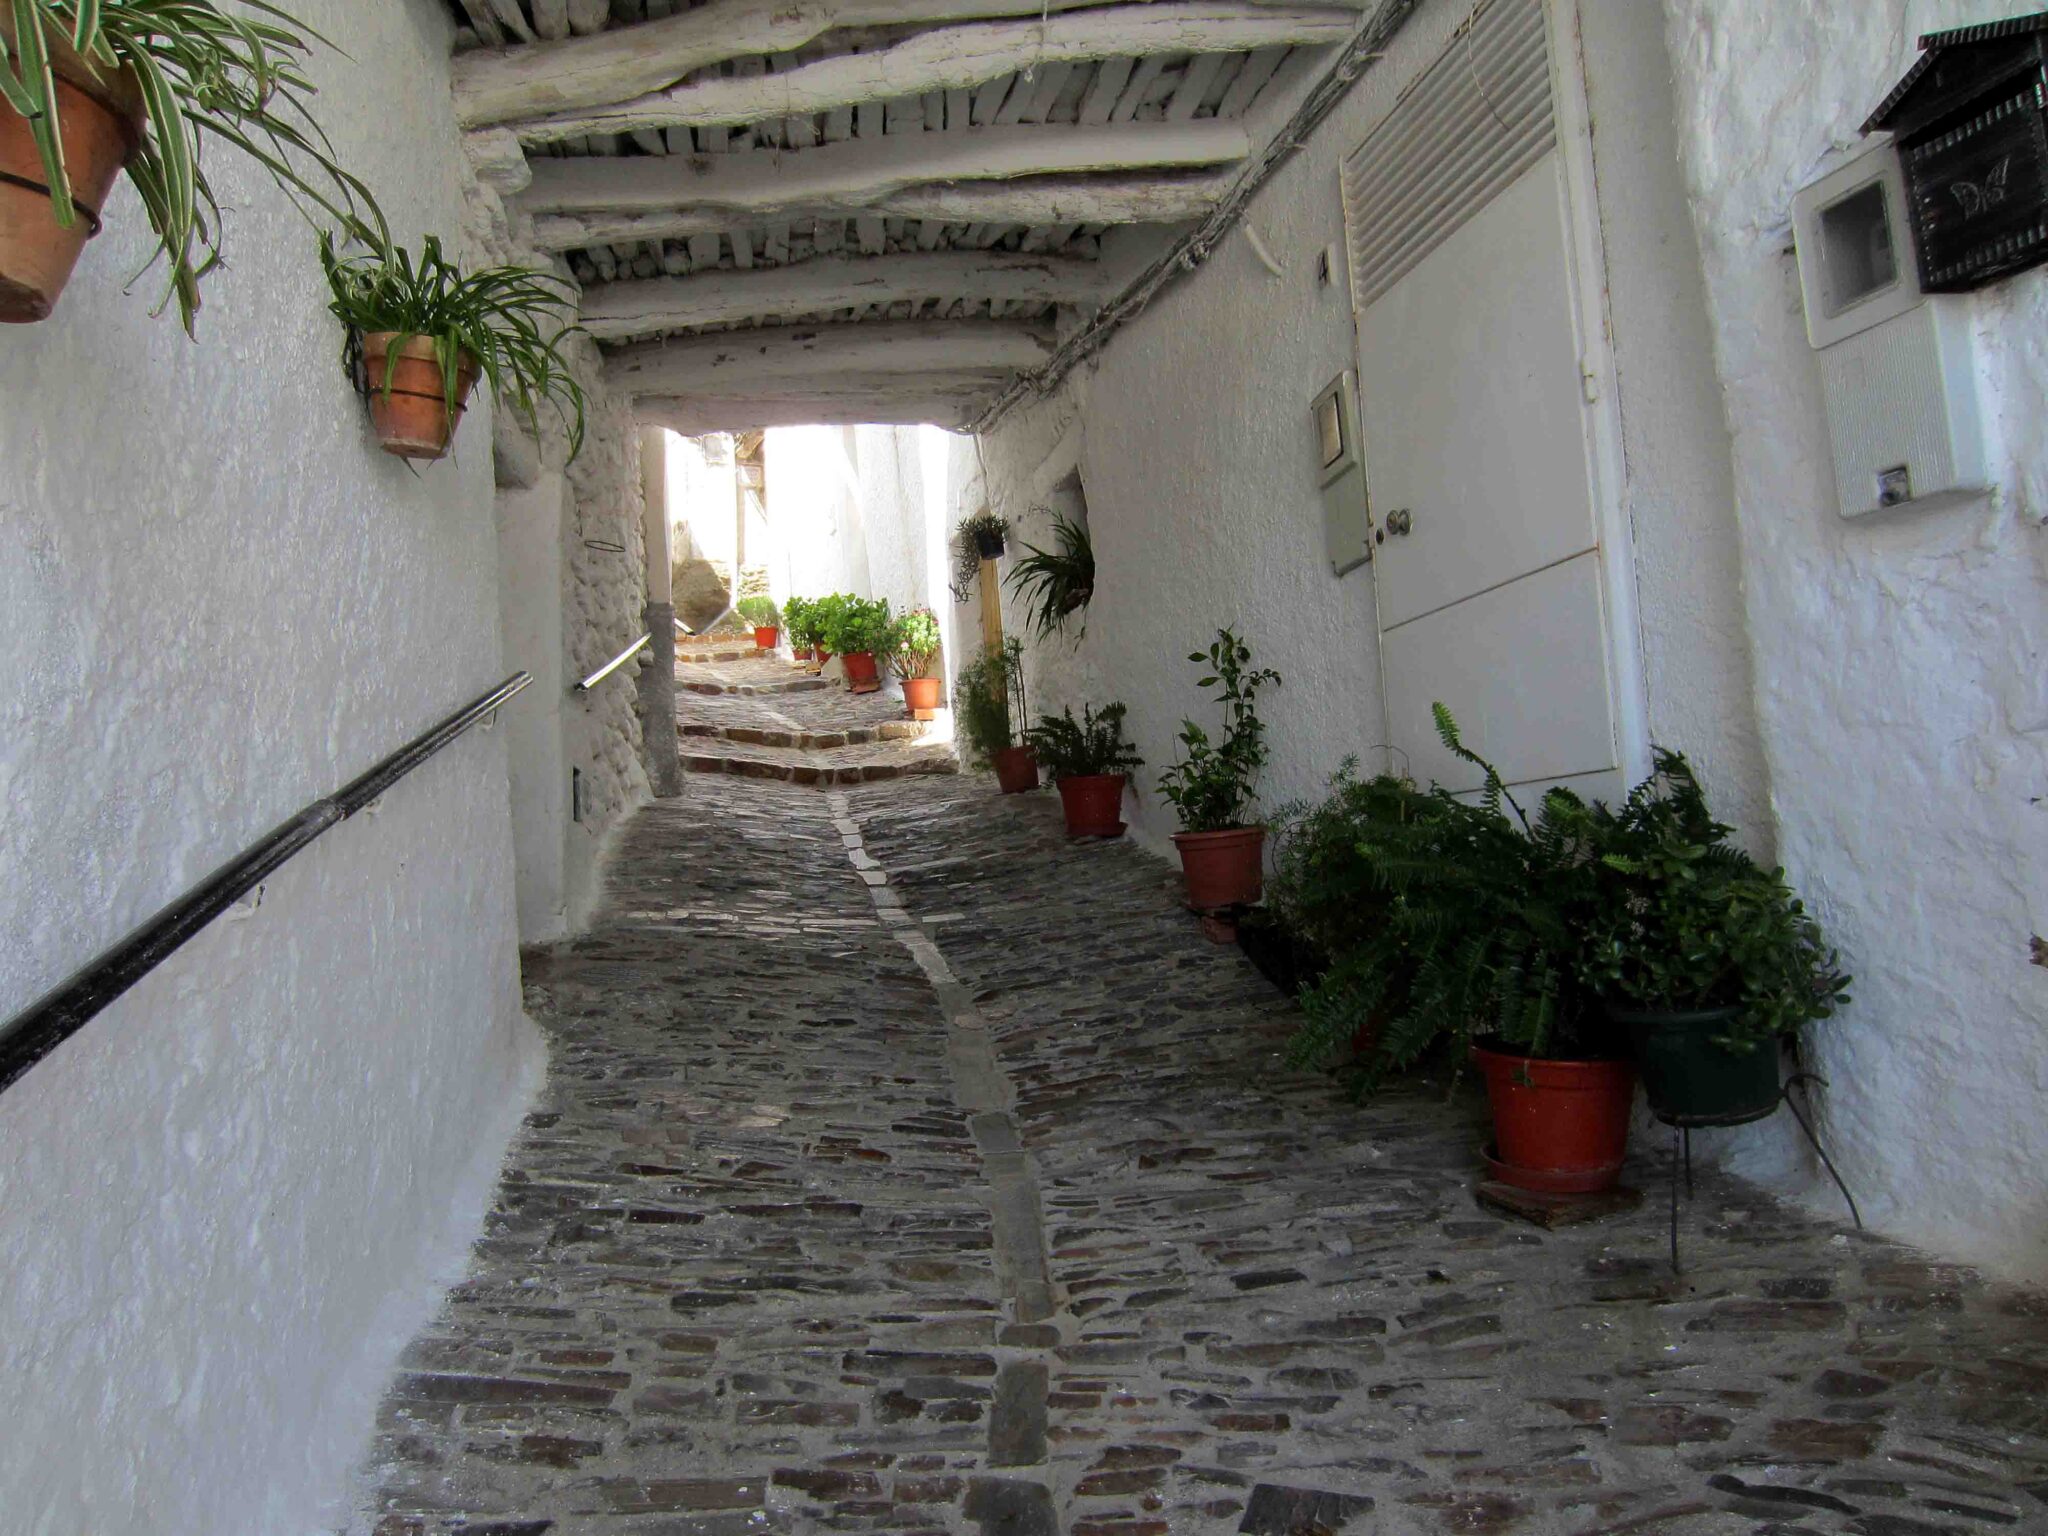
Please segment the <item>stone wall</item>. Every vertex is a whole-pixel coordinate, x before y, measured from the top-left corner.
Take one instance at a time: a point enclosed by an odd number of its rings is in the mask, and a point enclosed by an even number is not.
[[[2036,270],[1975,298],[1980,384],[1998,489],[1988,502],[1847,524],[1836,515],[1822,397],[1790,252],[1789,205],[1914,60],[1918,33],[2038,9],[2012,0],[1876,0],[1791,7],[1768,0],[1666,0],[1685,174],[1690,184],[1733,451],[1741,565],[1781,855],[1856,973],[1855,1004],[1837,1021],[1811,1032],[1813,1067],[1830,1080],[1824,1123],[1844,1171],[1877,1222],[1921,1241],[2036,1276],[2048,1271],[2048,1136],[2040,1113],[2048,1039],[2048,974],[2028,960],[2032,936],[2047,930],[2048,650],[2048,350],[2048,275]],[[1779,1127],[1741,1137],[1736,1166],[1829,1199]]]
[[[222,918],[0,1099],[0,1395],[18,1408],[0,1450],[7,1528],[51,1535],[330,1529],[396,1352],[458,1271],[541,1061],[519,1003],[504,718],[469,735],[267,880],[260,901]],[[258,836],[503,678],[489,402],[478,402],[450,461],[416,469],[379,451],[346,377],[310,230],[278,192],[228,153],[208,161],[227,218],[228,265],[208,280],[196,344],[155,303],[140,203],[124,184],[52,321],[7,332],[0,354],[0,638],[11,661],[1,677],[0,1016],[13,1013]],[[349,49],[316,60],[320,119],[410,243],[435,230],[455,243],[464,172],[447,96],[450,20],[437,0],[295,0],[293,13]]]

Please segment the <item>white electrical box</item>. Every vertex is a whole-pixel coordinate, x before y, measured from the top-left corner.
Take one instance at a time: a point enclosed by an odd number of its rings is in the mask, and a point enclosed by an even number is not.
[[[1929,509],[1983,497],[1989,490],[1969,314],[1964,300],[1925,293],[1919,288],[1903,178],[1895,149],[1884,140],[1796,195],[1793,218],[1809,340],[1819,356],[1841,515],[1848,519],[1895,509]]]
[[[1364,459],[1359,440],[1360,417],[1354,375],[1347,369],[1320,391],[1311,408],[1311,437],[1323,507],[1326,553],[1333,575],[1341,576],[1372,559],[1371,524]]]

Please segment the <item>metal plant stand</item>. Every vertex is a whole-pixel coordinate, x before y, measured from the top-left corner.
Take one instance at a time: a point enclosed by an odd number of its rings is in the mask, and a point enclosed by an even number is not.
[[[1670,1179],[1670,1250],[1673,1273],[1682,1272],[1679,1237],[1679,1184],[1682,1171],[1687,1199],[1694,1193],[1690,1133],[1693,1128],[1727,1128],[1768,1119],[1781,1106],[1788,1110],[1846,1201],[1858,1231],[1864,1229],[1857,1203],[1825,1149],[1811,1123],[1790,1092],[1794,1085],[1799,1085],[1803,1093],[1808,1082],[1828,1086],[1825,1080],[1806,1072],[1794,1072],[1781,1085],[1777,1099],[1762,1111],[1749,1111],[1728,1115],[1704,1116],[1674,1115],[1654,1112],[1660,1122],[1674,1127],[1675,1140]]]

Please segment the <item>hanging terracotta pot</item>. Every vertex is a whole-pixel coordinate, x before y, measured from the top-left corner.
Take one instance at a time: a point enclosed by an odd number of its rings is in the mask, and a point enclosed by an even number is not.
[[[1002,794],[1013,794],[1037,790],[1040,783],[1038,764],[1034,752],[1027,746],[1013,746],[997,750],[993,756],[993,764]]]
[[[841,657],[850,692],[865,693],[879,691],[880,685],[877,664],[873,653],[854,653]]]
[[[927,720],[933,718],[939,706],[940,684],[938,678],[905,678],[902,684],[906,704],[915,719]]]
[[[443,374],[432,339],[415,335],[401,340],[397,333],[377,332],[362,337],[371,419],[386,453],[413,459],[436,460],[444,457],[466,409],[466,401],[479,375],[478,364],[467,351],[459,355],[455,411],[451,415],[447,408]],[[386,390],[387,367],[390,371],[390,389]],[[395,367],[388,361],[395,349]]]
[[[1236,906],[1248,906],[1259,900],[1263,887],[1263,849],[1266,830],[1261,826],[1172,835],[1182,861],[1189,905],[1199,911],[1211,911]]]
[[[29,324],[51,315],[88,240],[99,231],[101,216],[116,179],[143,143],[145,119],[140,86],[130,70],[99,70],[73,50],[57,28],[49,30],[48,39],[61,144],[76,215],[69,229],[57,222],[42,163],[28,120],[0,98],[0,322]],[[7,19],[0,26],[13,58],[14,27]]]
[[[1518,1055],[1474,1045],[1470,1056],[1485,1078],[1495,1129],[1495,1142],[1487,1157],[1496,1178],[1521,1188],[1560,1194],[1607,1190],[1618,1180],[1625,1156],[1635,1083],[1634,1065],[1620,1060],[1552,1060]]]
[[[1118,837],[1127,829],[1119,816],[1126,779],[1122,774],[1067,776],[1057,781],[1069,836]]]
[[[773,651],[778,646],[780,631],[778,625],[754,626],[753,637],[757,649],[764,651]]]

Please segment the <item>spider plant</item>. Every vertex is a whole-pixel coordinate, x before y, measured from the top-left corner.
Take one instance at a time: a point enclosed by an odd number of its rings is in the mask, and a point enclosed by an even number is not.
[[[330,233],[321,233],[320,257],[334,295],[330,308],[349,330],[342,356],[353,374],[359,362],[363,336],[384,331],[433,342],[451,418],[460,402],[459,361],[464,353],[472,355],[496,394],[509,394],[531,422],[539,399],[551,401],[570,428],[570,459],[581,453],[587,401],[562,352],[564,340],[582,329],[561,318],[575,292],[564,280],[526,267],[495,267],[466,275],[444,256],[438,237],[427,236],[417,263],[403,247],[381,245],[360,256],[339,256]],[[383,379],[366,381],[389,395],[399,356],[395,346],[387,352]]]
[[[209,142],[217,141],[257,161],[311,221],[317,213],[344,228],[388,239],[382,214],[366,185],[339,165],[334,147],[309,110],[316,89],[303,67],[315,44],[333,46],[267,0],[240,0],[238,13],[210,0],[12,0],[0,29],[0,96],[29,122],[39,151],[54,217],[66,229],[79,217],[64,159],[51,54],[53,35],[98,71],[132,71],[142,97],[148,133],[125,171],[140,195],[158,244],[149,266],[162,258],[170,275],[159,313],[175,297],[185,329],[193,334],[201,280],[221,264],[222,212],[201,162]]]
[[[1095,564],[1089,531],[1066,514],[1055,514],[1053,529],[1058,548],[1051,552],[1026,543],[1027,554],[1016,561],[1006,579],[1007,586],[1026,602],[1031,623],[1039,640],[1065,628],[1069,619],[1084,612],[1093,595]]]

